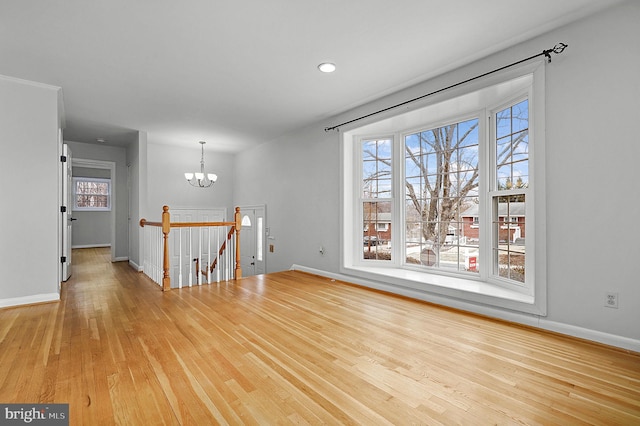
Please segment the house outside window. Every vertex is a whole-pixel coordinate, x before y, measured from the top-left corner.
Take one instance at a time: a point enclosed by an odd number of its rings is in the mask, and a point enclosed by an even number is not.
[[[393,201],[391,197],[392,191],[392,177],[391,172],[392,164],[392,140],[387,137],[373,140],[363,140],[360,145],[361,170],[360,199],[358,206],[360,210],[364,230],[363,243],[364,249],[361,255],[361,260],[390,261],[392,256],[390,247],[391,235],[389,229],[380,232],[383,227],[391,221]]]

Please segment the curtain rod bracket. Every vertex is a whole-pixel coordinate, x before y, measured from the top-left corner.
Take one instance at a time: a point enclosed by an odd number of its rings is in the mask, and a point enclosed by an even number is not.
[[[332,130],[339,130],[339,128],[343,126],[390,110],[413,102],[444,91],[478,79],[494,73],[511,67],[544,55],[549,64],[551,61],[551,53],[558,54],[562,53],[568,46],[567,44],[561,42],[552,47],[554,48],[544,50],[540,53],[512,63],[474,77],[432,92],[377,111],[342,123],[337,125],[323,128],[326,133]]]

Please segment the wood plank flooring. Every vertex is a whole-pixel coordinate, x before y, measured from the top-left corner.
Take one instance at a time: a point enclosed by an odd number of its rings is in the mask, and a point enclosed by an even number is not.
[[[0,403],[69,403],[71,425],[152,425],[269,424],[448,425],[574,425],[640,425],[640,354],[501,322],[293,271],[250,277],[238,281],[162,292],[159,287],[124,263],[109,263],[109,249],[75,249],[72,280],[64,284],[61,302],[0,310]]]

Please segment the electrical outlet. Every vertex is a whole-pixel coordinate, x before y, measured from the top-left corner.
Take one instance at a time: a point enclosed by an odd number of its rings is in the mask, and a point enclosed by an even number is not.
[[[616,308],[617,310],[618,306],[618,302],[619,300],[618,293],[612,292],[607,292],[605,296],[605,307]]]

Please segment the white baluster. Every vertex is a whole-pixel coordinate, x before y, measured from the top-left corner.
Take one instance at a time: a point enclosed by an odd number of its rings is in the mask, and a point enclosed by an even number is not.
[[[156,240],[156,258],[155,262],[156,266],[156,281],[160,286],[162,282],[163,272],[163,257],[164,253],[163,248],[163,236],[161,228],[157,227],[156,230],[157,237]]]
[[[191,231],[192,227],[189,227],[189,287],[191,287],[191,283],[193,283],[193,249],[192,251],[193,245],[193,234]]]
[[[208,277],[208,283],[210,284],[212,281],[212,271],[210,270],[211,260],[211,253],[212,249],[211,244],[211,227],[208,227],[207,230],[208,238],[207,253],[208,261],[207,265]]]
[[[226,253],[226,261],[225,276],[225,280],[228,281],[230,277],[229,273],[230,269],[231,255],[234,249],[233,242],[233,238],[229,239],[231,240],[228,240],[229,244],[228,245],[228,249]]]
[[[198,237],[198,258],[199,260],[198,265],[202,260],[202,227],[198,227],[199,234]],[[197,274],[197,285],[201,285],[202,281],[202,275],[198,269]],[[198,266],[201,268],[201,265]]]
[[[178,250],[179,248],[178,263],[178,288],[182,288],[182,282],[183,278],[182,271],[183,267],[182,252],[182,246],[183,230],[182,228],[178,228],[179,230],[178,235],[179,241],[179,245]]]
[[[215,256],[217,260],[216,267],[216,282],[220,283],[220,260],[219,255],[220,241],[220,227],[216,228],[216,251]]]

